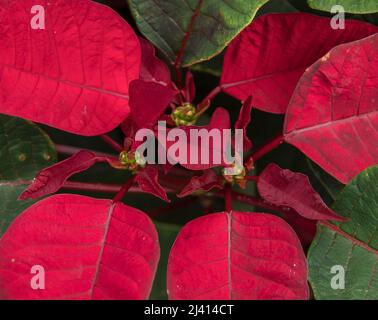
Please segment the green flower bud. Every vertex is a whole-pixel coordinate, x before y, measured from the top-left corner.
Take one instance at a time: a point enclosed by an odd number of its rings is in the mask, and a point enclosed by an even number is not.
[[[119,156],[119,160],[126,170],[128,170],[134,173],[138,172],[140,169],[145,167],[146,163],[144,159],[142,158],[138,152],[132,152],[122,151]]]
[[[196,120],[197,120],[196,109],[192,104],[188,103],[184,103],[183,105],[178,107],[172,112],[171,116],[177,127],[178,126],[186,126],[195,124]]]

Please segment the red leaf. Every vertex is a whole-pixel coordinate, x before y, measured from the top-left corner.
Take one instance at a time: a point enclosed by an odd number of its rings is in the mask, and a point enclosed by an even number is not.
[[[1,298],[10,299],[147,299],[150,293],[160,254],[157,233],[152,222],[145,213],[121,203],[114,204],[109,200],[103,200],[75,195],[56,195],[41,201],[30,207],[17,217],[0,241],[0,276]],[[44,268],[46,279],[44,290],[34,290],[31,286],[31,280],[35,275],[31,274],[31,268],[36,265]]]
[[[252,143],[250,139],[248,137],[246,133],[246,130],[251,120],[252,104],[252,96],[249,96],[245,102],[244,102],[240,111],[239,116],[235,124],[235,129],[242,129],[244,133],[243,136],[243,146],[244,150],[247,150],[252,148]]]
[[[30,10],[37,3],[33,0],[10,0],[1,3],[0,12],[0,37],[2,43],[0,47],[0,112],[45,124],[70,132],[87,136],[98,135],[109,131],[119,125],[129,112],[128,102],[129,84],[131,80],[138,78],[140,66],[140,48],[138,39],[129,25],[110,8],[87,0],[63,0],[43,1],[46,18],[46,30],[32,30],[30,24],[31,15]]]
[[[308,299],[309,293],[307,282],[307,268],[306,259],[297,236],[287,223],[276,216],[261,213],[223,212],[201,217],[192,221],[182,229],[171,250],[168,266],[168,290],[170,299],[256,299]]]
[[[301,79],[290,103],[284,127],[285,141],[297,147],[330,174],[340,181],[346,183],[365,168],[378,163],[378,150],[377,146],[378,136],[378,77],[378,33],[365,39],[337,47],[308,69]]]
[[[130,85],[130,106],[132,119],[139,128],[150,128],[154,126],[173,98],[176,93],[174,90],[166,86],[153,82],[146,82],[142,80],[133,80]]]
[[[200,176],[193,176],[190,181],[179,194],[176,195],[180,198],[184,197],[193,193],[198,190],[209,191],[215,188],[221,189],[222,185],[219,178],[215,172],[211,170],[207,170]]]
[[[145,168],[138,173],[135,179],[139,186],[142,191],[152,194],[167,202],[170,202],[164,189],[160,184],[158,180],[158,170],[155,166],[151,165],[147,165]]]
[[[245,100],[249,95],[253,95],[255,107],[264,111],[275,113],[285,113],[288,103],[298,81],[305,69],[325,54],[332,48],[340,44],[357,40],[378,32],[378,27],[359,21],[347,20],[344,29],[333,30],[330,25],[331,19],[303,13],[286,13],[284,14],[269,14],[258,18],[237,37],[228,48],[225,57],[221,82],[226,92],[241,100]]]
[[[287,169],[282,169],[277,165],[272,163],[266,167],[259,177],[257,187],[261,197],[271,203],[276,205],[289,207],[295,210],[299,214],[307,219],[320,220],[329,220],[346,221],[343,217],[339,216],[325,204],[318,193],[313,189],[307,176],[300,173],[293,172]]]
[[[36,177],[28,187],[19,197],[20,200],[32,199],[36,199],[48,194],[54,193],[60,189],[69,177],[75,174],[86,170],[98,162],[107,162],[114,165],[116,164],[117,160],[116,158],[112,159],[104,156],[98,156],[92,152],[86,150],[82,150],[68,158],[42,170],[38,173]]]
[[[139,37],[142,53],[142,62],[141,66],[140,79],[146,81],[151,81],[163,85],[168,86],[171,82],[171,78],[169,69],[163,61],[156,57],[155,49],[153,45],[148,41],[143,38]]]

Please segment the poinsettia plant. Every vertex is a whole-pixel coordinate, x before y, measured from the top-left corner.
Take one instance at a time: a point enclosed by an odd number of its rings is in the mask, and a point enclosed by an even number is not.
[[[377,299],[378,207],[378,64],[378,18],[373,13],[378,11],[375,0],[352,5],[351,1],[309,0],[307,6],[296,0],[199,0],[187,2],[176,0],[116,1],[56,0],[0,0],[0,201],[0,299],[297,299]],[[341,5],[348,13],[334,17],[331,13],[333,4]],[[194,131],[203,133],[200,140],[184,140]],[[228,133],[216,144],[217,132]]]

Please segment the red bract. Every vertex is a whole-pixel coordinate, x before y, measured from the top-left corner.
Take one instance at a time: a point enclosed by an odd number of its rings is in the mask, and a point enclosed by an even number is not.
[[[358,173],[369,166],[378,163],[378,151],[377,147],[378,135],[378,109],[377,105],[378,97],[378,80],[377,76],[378,70],[378,33],[365,39],[348,44],[342,45],[334,49],[306,71],[301,79],[290,103],[285,122],[285,140],[298,148],[330,174],[345,184]]]
[[[165,63],[156,57],[155,49],[153,45],[146,40],[140,37],[139,40],[140,40],[142,55],[142,61],[140,75],[140,79],[144,81],[149,81],[157,83],[168,87],[171,83],[171,78],[169,69]]]
[[[225,212],[204,216],[192,221],[183,228],[175,242],[170,255],[168,269],[168,290],[170,299],[308,299],[309,293],[307,282],[307,270],[306,259],[296,234],[284,221],[277,217],[268,214],[234,211],[229,213]]]
[[[44,8],[49,30],[30,30],[30,10],[36,3],[32,0],[12,0],[3,2],[0,8],[1,35],[0,58],[1,62],[0,71],[1,75],[0,92],[0,112],[32,120],[74,133],[89,136],[105,133],[113,129],[121,123],[129,112],[128,101],[129,83],[139,75],[141,55],[139,42],[131,27],[113,11],[102,5],[86,0],[62,0],[52,1]]]
[[[225,57],[222,73],[221,84],[225,91],[241,100],[245,100],[249,95],[253,95],[255,108],[274,113],[285,113],[288,103],[298,81],[305,69],[335,46],[340,44],[357,40],[378,32],[378,28],[366,23],[350,20],[346,21],[346,28],[334,30],[330,25],[330,19],[302,13],[270,14],[258,18],[235,39],[228,48]]]
[[[152,194],[158,197],[167,202],[171,202],[170,201],[167,196],[165,189],[161,186],[158,180],[158,170],[155,166],[149,165],[147,167],[138,172],[135,179],[139,186],[142,191]]]
[[[115,204],[108,200],[101,200],[75,195],[56,195],[41,201],[28,209],[16,219],[0,241],[0,274],[1,298],[10,299],[145,299],[149,296],[159,257],[159,247],[157,234],[153,224],[143,212],[120,203]],[[36,265],[43,267],[48,279],[44,290],[34,290],[31,286],[31,268]]]
[[[161,117],[168,105],[178,93],[176,86],[172,83],[169,69],[165,63],[156,57],[155,48],[149,42],[142,38],[139,38],[142,50],[142,62],[139,80],[134,80],[130,85],[130,93],[131,123],[127,122],[127,126],[131,126],[134,125],[136,130],[140,128],[151,128],[156,124],[157,120]],[[123,131],[127,134],[127,128]]]
[[[217,175],[214,171],[210,170],[206,170],[199,176],[193,176],[189,182],[177,196],[180,197],[184,197],[193,193],[200,190],[203,191],[209,191],[215,188],[221,189],[223,187],[219,177]]]
[[[264,170],[259,177],[257,186],[260,196],[271,203],[280,206],[285,206],[293,209],[299,214],[307,219],[322,220],[333,220],[344,221],[345,219],[339,216],[328,207],[322,200],[319,194],[313,189],[307,176],[300,173],[296,173],[286,169],[282,169],[278,166],[274,164],[269,164]]]
[[[32,199],[36,199],[48,194],[56,193],[63,185],[66,180],[71,176],[75,174],[86,170],[98,162],[106,162],[115,167],[121,167],[121,164],[119,163],[117,158],[112,158],[103,156],[99,156],[92,152],[85,150],[81,150],[69,158],[40,171],[35,178],[32,183],[19,197],[20,200]]]
[[[252,148],[252,143],[250,139],[247,136],[246,130],[251,120],[251,114],[253,105],[252,104],[252,98],[250,95],[243,104],[239,114],[239,116],[235,124],[235,129],[239,129],[243,130],[243,146],[244,150],[248,150]]]
[[[148,82],[140,80],[134,80],[130,85],[130,98],[131,118],[136,128],[152,128],[157,122],[173,98],[177,93],[176,91],[167,86],[152,82]]]

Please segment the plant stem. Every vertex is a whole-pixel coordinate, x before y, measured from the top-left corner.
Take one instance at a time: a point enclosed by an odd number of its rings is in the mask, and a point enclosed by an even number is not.
[[[180,89],[184,88],[183,87],[183,79],[182,70],[180,66],[176,66],[176,65],[174,66],[176,74],[177,87]],[[180,93],[179,97],[181,101],[181,103],[183,103],[182,98]]]
[[[250,157],[247,162],[251,160],[252,158],[254,162],[255,162],[261,158],[265,155],[270,152],[276,148],[284,142],[284,138],[282,134],[280,134],[278,135],[266,144],[254,152],[252,154]]]
[[[200,107],[198,111],[198,112],[202,111],[203,107],[202,106],[206,105],[207,101],[209,101],[211,102],[214,97],[222,91],[222,87],[223,86],[219,85],[210,92],[202,101],[199,105]]]
[[[225,89],[237,86],[242,85],[246,83],[251,82],[250,80],[247,81],[240,81],[232,83],[220,84],[211,91],[202,101],[199,105],[201,106],[205,104],[207,100],[212,101],[213,98]]]
[[[257,198],[237,192],[232,192],[232,198],[237,201],[245,203],[251,205],[256,206],[263,209],[271,211],[274,211],[281,214],[281,215],[286,216],[291,209],[287,207],[278,206],[270,203],[260,198]]]
[[[133,176],[126,181],[126,182],[120,189],[113,199],[113,203],[120,202],[125,195],[130,189],[135,181],[136,175],[133,175]]]
[[[62,187],[64,189],[76,190],[83,191],[94,191],[110,193],[117,193],[123,185],[112,184],[92,183],[79,182],[73,181],[66,181]],[[133,188],[133,192],[141,192],[137,187]]]
[[[118,153],[122,152],[123,150],[123,146],[118,143],[109,136],[105,134],[101,135],[100,136],[103,141],[104,141],[112,148]]]
[[[69,155],[72,155],[82,150],[87,150],[92,152],[98,156],[110,157],[114,157],[114,154],[106,153],[88,149],[87,148],[83,148],[71,146],[56,144],[55,143],[55,148],[58,153]]]
[[[259,177],[255,175],[253,176],[247,176],[244,178],[248,181],[253,181],[258,182]]]
[[[225,208],[226,212],[231,212],[232,210],[232,186],[229,184],[228,183],[225,187],[224,195],[225,199]]]

